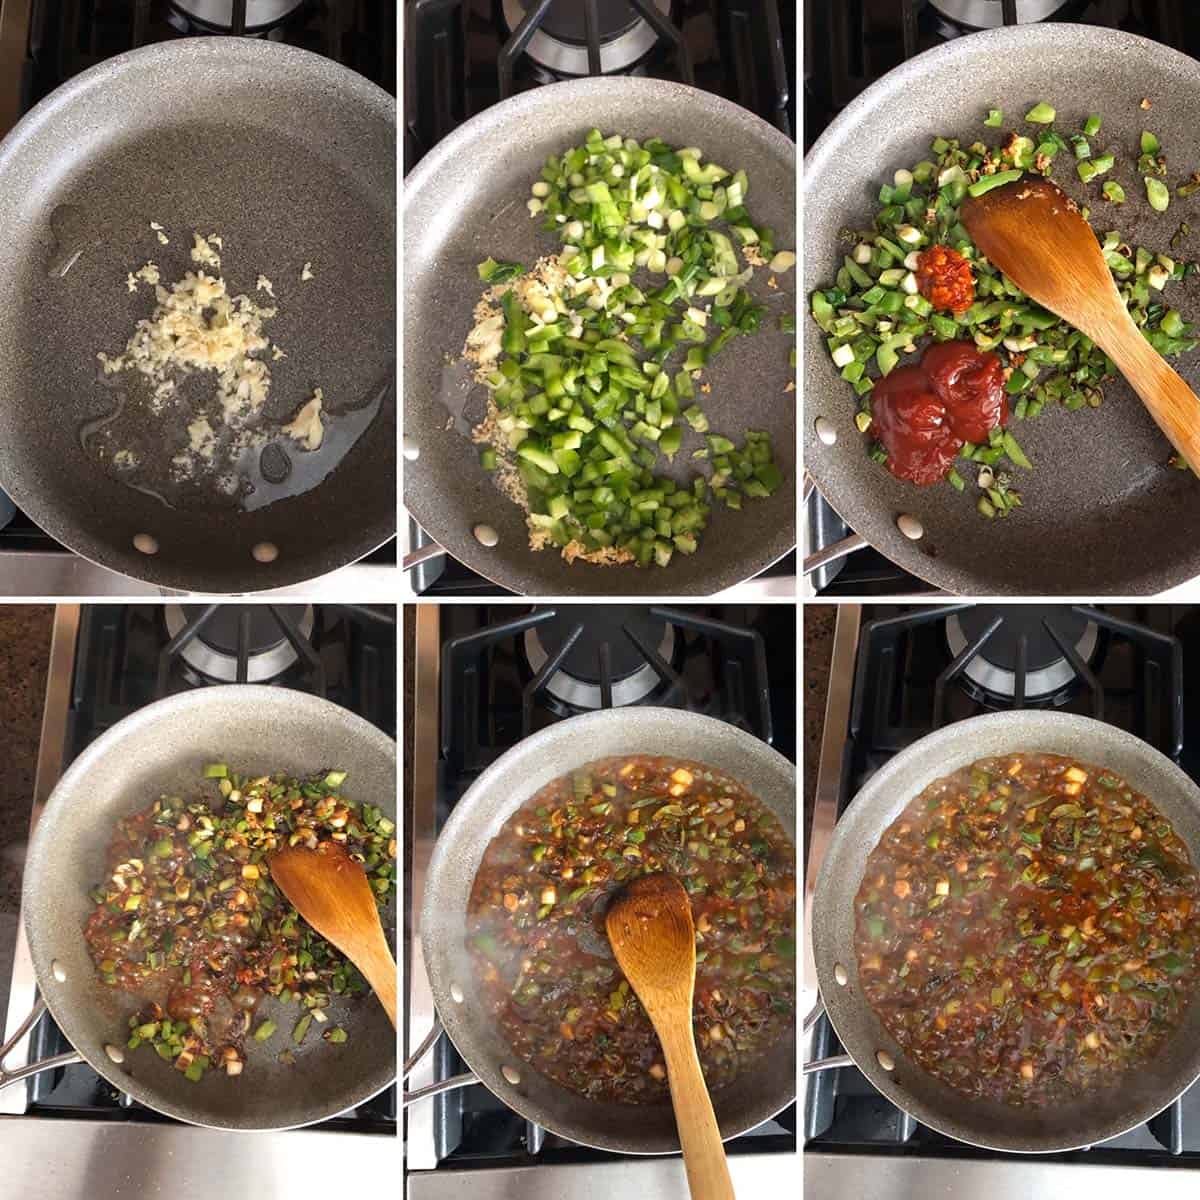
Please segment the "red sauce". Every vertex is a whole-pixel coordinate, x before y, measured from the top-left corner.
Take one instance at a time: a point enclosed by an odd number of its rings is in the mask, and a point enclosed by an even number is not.
[[[923,486],[945,479],[964,442],[984,443],[991,429],[1006,425],[1008,414],[1002,364],[997,354],[980,352],[971,342],[953,341],[929,346],[919,364],[901,366],[877,381],[872,392],[872,433],[888,452],[887,467],[898,478]]]
[[[956,312],[966,311],[974,301],[975,288],[969,261],[954,249],[938,244],[919,254],[916,275],[919,292],[936,308]]]

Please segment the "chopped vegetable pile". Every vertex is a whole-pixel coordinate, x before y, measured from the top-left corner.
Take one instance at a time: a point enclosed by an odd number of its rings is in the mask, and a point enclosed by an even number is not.
[[[872,229],[842,232],[849,246],[833,284],[812,293],[811,310],[835,364],[860,399],[858,430],[872,435],[872,392],[879,376],[889,375],[904,354],[915,353],[926,338],[939,342],[970,340],[982,351],[996,351],[1003,364],[1013,420],[1033,419],[1049,404],[1072,410],[1101,405],[1103,381],[1116,373],[1115,366],[1090,339],[1032,301],[978,252],[958,216],[964,199],[1017,180],[1026,172],[1048,176],[1067,159],[1084,185],[1097,182],[1095,201],[1116,206],[1126,203],[1125,190],[1113,180],[1101,181],[1116,161],[1114,152],[1095,153],[1092,145],[1103,127],[1100,116],[1090,116],[1076,134],[1060,131],[1059,113],[1041,102],[1024,115],[1029,133],[1010,132],[998,145],[935,137],[930,158],[894,174],[893,183],[882,185]],[[1200,344],[1192,325],[1159,297],[1169,284],[1196,272],[1196,265],[1172,257],[1188,228],[1185,224],[1172,241],[1172,255],[1128,245],[1117,230],[1100,235],[1105,257],[1134,320],[1155,350],[1169,357],[1190,351]],[[1021,470],[1034,467],[1011,432],[996,429],[986,444],[964,444],[959,457],[977,464],[978,508],[985,517],[1006,516],[1021,504],[1008,472],[997,468],[1002,458]],[[1171,194],[1160,178],[1168,170],[1157,136],[1147,131],[1141,135],[1138,169],[1145,179],[1147,203],[1156,211],[1166,211]],[[1003,128],[1003,112],[992,109],[982,123],[991,130]],[[877,461],[886,462],[888,452],[872,438],[870,452]],[[1177,190],[1184,197],[1200,187],[1196,175]],[[962,491],[960,472],[941,474]]]
[[[267,995],[299,1005],[284,1055],[303,1042],[312,1024],[326,1026],[332,996],[365,994],[368,985],[354,966],[309,927],[271,882],[267,856],[279,846],[338,841],[364,868],[381,907],[395,888],[396,826],[376,807],[341,796],[344,770],[297,781],[281,775],[244,778],[231,774],[223,763],[206,767],[207,791],[191,801],[167,796],[118,823],[108,854],[109,877],[91,892],[96,905],[84,932],[101,980],[147,1002],[129,1021],[128,1049],[148,1044],[191,1080],[198,1081],[210,1066],[238,1076],[245,1066],[245,1038],[267,1043],[277,1031],[277,1022],[266,1018],[255,1025],[255,1010]],[[330,1026],[321,1035],[335,1045],[348,1040],[345,1029]]]
[[[1195,992],[1200,962],[1200,882],[1181,839],[1151,801],[1110,771],[1054,755],[1020,753],[978,762],[928,786],[889,827],[869,857],[856,901],[855,945],[862,993],[889,1032],[920,1067],[969,1096],[1028,1107],[1078,1100],[1081,1091],[1116,1086],[1122,1074],[1152,1058],[1178,1026]]]
[[[673,149],[657,138],[642,143],[592,130],[584,144],[548,160],[533,188],[528,210],[564,243],[558,255],[529,269],[488,258],[477,269],[487,285],[466,350],[490,392],[488,417],[477,432],[483,467],[508,475],[504,491],[527,507],[532,546],[556,545],[568,559],[666,565],[675,553],[693,554],[715,499],[732,508],[770,495],[783,483],[766,433],[746,430],[741,440],[712,432],[695,390],[705,368],[733,337],[757,332],[767,313],[746,290],[756,266],[780,274],[795,265],[794,253],[775,250],[772,230],[753,223],[746,207],[749,178],[709,162],[694,148]],[[671,463],[683,447],[686,428],[706,437],[690,458],[709,461],[712,473],[683,484],[658,469],[662,455]]]
[[[680,878],[689,893],[696,931],[695,1038],[709,1089],[726,1085],[784,1042],[793,1028],[795,995],[795,851],[778,820],[739,784],[709,767],[656,756],[600,759],[548,785],[514,814],[487,848],[472,887],[466,937],[487,1005],[518,1056],[566,1088],[593,1098],[626,1103],[659,1102],[667,1096],[665,1063],[653,1027],[614,959],[603,925],[610,894],[634,877],[666,871]]]

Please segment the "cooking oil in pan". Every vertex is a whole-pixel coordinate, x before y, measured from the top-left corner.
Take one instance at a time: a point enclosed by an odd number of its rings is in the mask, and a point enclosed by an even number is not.
[[[82,208],[68,204],[56,207],[52,212],[50,218],[52,245],[47,265],[47,274],[56,278],[65,277],[89,245],[96,241],[96,234],[91,222]]]
[[[253,511],[283,499],[299,495],[320,485],[338,466],[374,421],[395,384],[390,370],[387,377],[375,385],[365,398],[352,405],[337,406],[327,403],[324,410],[329,419],[325,422],[322,444],[318,450],[308,451],[285,437],[273,440],[264,446],[250,446],[243,452],[234,471],[241,481],[240,506],[244,511]]]
[[[206,461],[186,452],[190,441],[187,426],[203,409],[191,400],[199,380],[183,380],[173,406],[157,412],[147,395],[130,396],[129,389],[148,392],[143,381],[123,374],[120,386],[111,376],[102,382],[117,394],[112,406],[80,423],[77,436],[86,456],[120,482],[177,510],[253,511],[315,489],[336,470],[374,422],[395,387],[391,368],[361,398],[340,405],[333,396],[325,399],[322,446],[311,452],[280,432],[277,425],[248,426],[235,430],[214,421],[215,446]]]

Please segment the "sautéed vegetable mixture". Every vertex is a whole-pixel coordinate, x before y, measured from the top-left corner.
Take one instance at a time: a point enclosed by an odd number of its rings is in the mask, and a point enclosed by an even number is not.
[[[710,1090],[727,1084],[787,1038],[794,1025],[795,961],[794,921],[795,871],[793,846],[777,818],[737,783],[710,767],[662,757],[637,756],[600,759],[544,787],[509,819],[484,854],[471,894],[466,936],[488,1011],[494,1014],[516,1054],[555,1081],[590,1098],[629,1103],[662,1101],[667,1095],[665,1063],[653,1027],[613,957],[603,925],[609,896],[634,877],[665,871],[679,877],[689,893],[696,930],[697,962],[693,1023],[700,1060]]]
[[[981,760],[929,785],[903,812],[872,850],[856,900],[856,953],[863,994],[889,1032],[920,1067],[969,1096],[1024,1106],[1045,1105],[1113,1084],[1122,1073],[1154,1056],[1181,1020],[1197,983],[1200,883],[1185,846],[1161,812],[1112,772],[1052,754],[1018,754]]]

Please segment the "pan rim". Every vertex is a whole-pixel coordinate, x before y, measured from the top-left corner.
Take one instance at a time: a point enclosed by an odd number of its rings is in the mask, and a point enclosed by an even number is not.
[[[597,710],[560,721],[523,739],[488,766],[464,793],[439,834],[425,874],[425,889],[421,905],[421,930],[432,928],[436,889],[433,885],[458,847],[461,829],[467,826],[474,815],[469,812],[494,786],[492,781],[507,762],[565,741],[577,740],[583,745],[591,727],[618,723],[632,711],[651,720],[690,721],[700,729],[707,728],[756,756],[762,756],[765,765],[791,779],[785,805],[792,824],[784,829],[795,851],[795,765],[775,748],[745,730],[704,714],[658,706]],[[445,1021],[437,997],[449,993],[432,950],[422,936],[421,954],[434,998],[435,1011],[445,1033],[471,1071],[491,1093],[524,1117],[532,1105],[496,1070],[480,1071],[459,1047]],[[660,1149],[635,1149],[578,1129],[571,1123],[547,1122],[542,1113],[530,1119],[562,1137],[581,1145],[638,1157],[654,1157],[679,1153],[679,1147]],[[777,1107],[769,1105],[721,1137],[727,1142],[780,1113],[797,1098],[794,1089]],[[521,804],[530,797],[524,796],[514,804]]]
[[[361,716],[325,698],[299,691],[258,684],[224,684],[178,693],[147,704],[116,723],[85,748],[64,771],[41,810],[30,839],[21,891],[24,933],[28,942],[39,993],[49,1012],[78,1056],[117,1090],[130,1095],[153,1110],[193,1126],[237,1133],[268,1133],[306,1127],[332,1119],[369,1101],[396,1082],[398,1072],[394,1054],[389,1078],[386,1071],[367,1081],[363,1091],[344,1107],[297,1123],[245,1125],[218,1121],[198,1121],[171,1102],[161,1100],[142,1079],[125,1075],[102,1053],[91,1053],[79,1048],[66,1032],[72,1023],[68,1008],[52,988],[43,988],[42,958],[33,913],[40,908],[38,897],[49,885],[44,872],[36,869],[47,827],[42,819],[54,803],[90,771],[93,765],[128,738],[155,724],[160,716],[221,704],[223,700],[243,697],[259,706],[286,704],[291,709],[306,709],[315,716],[328,716],[331,709],[336,710],[338,722],[348,723],[356,734],[396,764],[396,741]]]
[[[258,67],[266,57],[279,70],[337,79],[344,90],[374,118],[383,120],[395,130],[397,119],[397,100],[362,74],[334,60],[302,48],[264,38],[244,38],[225,35],[208,35],[145,45],[108,58],[84,70],[54,89],[24,115],[0,141],[0,178],[27,144],[47,129],[62,108],[85,102],[90,91],[113,77],[168,66],[177,61],[186,67],[209,59],[227,66],[232,59]],[[82,560],[125,579],[182,592],[218,595],[255,595],[283,587],[299,586],[360,561],[395,538],[397,530],[395,503],[381,511],[379,519],[347,536],[343,548],[318,575],[288,569],[298,558],[274,566],[275,576],[268,582],[226,591],[209,589],[194,568],[165,566],[152,578],[115,566],[75,546],[76,524],[59,520],[57,511],[46,511],[37,490],[21,479],[0,481],[6,493],[36,526]],[[146,561],[161,566],[155,557]],[[396,490],[393,466],[393,499]]]
[[[951,70],[957,58],[984,49],[998,58],[1024,55],[1049,39],[1068,34],[1078,45],[1081,56],[1102,43],[1107,51],[1114,39],[1196,75],[1197,61],[1189,56],[1137,34],[1087,25],[1050,21],[1033,24],[991,28],[930,48],[892,69],[856,96],[832,121],[805,155],[802,174],[802,193],[805,203],[817,190],[828,159],[842,149],[846,137],[875,105],[882,91],[925,80],[932,69]],[[877,552],[921,581],[956,595],[1028,595],[1031,590],[1009,583],[1007,574],[999,574],[982,585],[977,581],[964,588],[965,569],[953,565],[943,569],[942,560],[920,552],[920,542],[892,541],[885,550],[871,540]],[[1176,558],[1171,564],[1156,563],[1123,582],[1119,590],[1112,586],[1091,589],[1094,596],[1152,596],[1200,577],[1200,553],[1186,563]],[[849,489],[834,500],[827,491],[820,466],[824,459],[811,421],[804,421],[803,461],[822,497],[853,532],[858,531],[841,509],[852,501]],[[805,361],[804,394],[815,385]],[[812,291],[806,271],[805,288]]]
[[[1094,1137],[1077,1140],[1075,1135],[1065,1141],[1033,1146],[1015,1143],[1002,1137],[986,1140],[966,1137],[948,1127],[950,1120],[923,1100],[902,1092],[887,1073],[860,1066],[824,997],[837,994],[832,976],[835,951],[825,952],[825,924],[815,919],[817,911],[829,902],[827,894],[834,888],[834,850],[840,846],[835,823],[834,837],[821,863],[807,917],[821,1005],[839,1041],[863,1074],[891,1103],[930,1128],[965,1145],[1022,1155],[1041,1155],[1086,1149],[1137,1128],[1168,1107],[1200,1078],[1200,1053],[1194,1055],[1189,1079],[1174,1097],[1158,1108],[1126,1123],[1120,1120]],[[1143,739],[1105,721],[1083,715],[1050,710],[1027,709],[982,714],[951,723],[926,735],[895,755],[858,790],[847,811],[869,790],[868,801],[911,761],[935,752],[943,742],[970,740],[971,730],[1023,726],[1032,718],[1052,730],[1068,734],[1073,730],[1104,738],[1146,757],[1178,786],[1180,792],[1200,814],[1200,785],[1171,759]],[[931,781],[947,772],[932,764]],[[874,829],[873,849],[886,827]],[[1193,995],[1193,1004],[1200,1004],[1200,990]],[[864,999],[858,998],[857,1003],[868,1008]]]
[[[768,141],[789,158],[795,175],[797,145],[778,129],[748,109],[690,85],[655,78],[628,76],[601,76],[556,82],[507,98],[468,119],[430,149],[404,180],[401,209],[406,251],[410,235],[407,217],[418,191],[424,191],[443,169],[468,150],[479,132],[491,124],[543,106],[549,97],[567,105],[584,90],[600,95],[644,92],[648,104],[661,97],[684,95],[760,127]],[[754,562],[727,572],[705,577],[716,581],[714,586],[705,582],[681,591],[672,586],[659,590],[671,595],[710,595],[755,578],[792,552],[797,546],[797,514],[794,502],[789,517],[766,541]],[[435,497],[424,503],[425,493],[410,490],[405,477],[401,500],[407,512],[435,542],[442,544],[437,531],[444,526]],[[463,564],[487,581],[521,595],[537,593],[516,583],[505,561],[482,552]],[[596,592],[585,583],[554,594],[603,596],[606,601],[643,594],[639,592]],[[603,568],[608,578],[614,570],[637,571],[631,563]],[[798,204],[792,215],[799,236]],[[403,433],[405,405],[401,401],[401,429]],[[802,466],[797,458],[793,471],[798,475]]]

